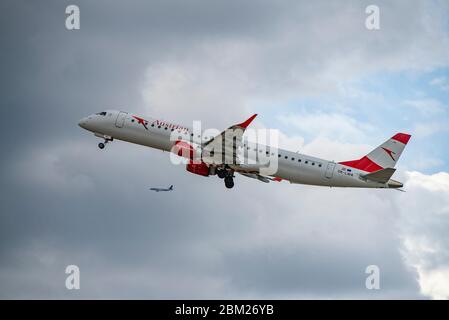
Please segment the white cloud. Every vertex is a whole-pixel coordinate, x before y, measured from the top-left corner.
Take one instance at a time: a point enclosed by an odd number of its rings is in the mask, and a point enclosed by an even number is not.
[[[325,159],[337,161],[343,161],[347,160],[358,159],[370,152],[375,147],[365,144],[360,144],[343,142],[323,137],[318,137],[314,139],[304,147],[303,152],[307,154],[314,155]]]
[[[409,179],[408,186],[415,188],[421,188],[433,191],[440,191],[449,192],[449,174],[445,172],[442,172],[431,175],[425,175],[418,172],[408,172]]]
[[[418,154],[409,162],[411,162],[410,167],[414,168],[416,170],[422,170],[429,169],[444,165],[446,163],[441,159],[437,158],[428,156],[422,154]]]
[[[430,82],[430,84],[439,88],[444,91],[449,91],[449,80],[445,77],[435,77],[437,78],[433,78]]]
[[[323,136],[318,136],[307,142],[303,136],[299,135],[290,136],[281,130],[278,130],[279,144],[280,148],[294,152],[297,152],[330,160],[341,161],[359,158],[371,151],[374,147],[366,144],[360,143],[361,144],[345,142],[333,139],[331,137]]]
[[[322,112],[316,113],[307,113],[303,112],[298,114],[281,115],[277,118],[285,125],[291,125],[301,132],[314,136],[331,138],[339,140],[347,140],[351,139],[362,140],[368,131],[372,130],[372,126],[366,123],[362,123],[350,117],[343,114],[333,113],[326,113]]]
[[[419,276],[419,283],[423,294],[435,299],[449,299],[449,240],[447,236],[449,229],[448,219],[449,215],[449,173],[444,172],[428,175],[417,172],[407,172],[407,179],[405,184],[406,196],[400,198],[397,205],[401,213],[400,228],[403,241],[403,253],[407,263],[416,268]]]
[[[382,29],[375,32],[368,31],[363,24],[366,17],[364,4],[343,3],[333,4],[297,3],[271,21],[271,27],[265,36],[241,33],[223,34],[220,38],[198,37],[183,50],[183,54],[174,54],[167,52],[166,56],[149,65],[142,86],[142,94],[150,112],[168,116],[176,116],[183,121],[188,120],[200,113],[203,119],[225,118],[223,122],[232,120],[244,111],[257,109],[259,104],[277,106],[282,105],[294,98],[335,92],[343,88],[352,94],[346,82],[380,72],[416,71],[423,72],[449,64],[449,39],[446,28],[448,4],[441,2],[430,2],[380,1]],[[343,128],[358,133],[353,126]],[[415,10],[408,10],[412,5]]]
[[[246,102],[245,94],[247,94],[250,86],[237,68],[224,66],[210,61],[203,61],[199,64],[190,62],[180,63],[176,62],[154,65],[147,70],[144,88],[142,92],[144,99],[148,104],[152,114],[171,118],[181,122],[188,123],[194,120],[200,120],[204,121],[213,120],[215,124],[224,124],[227,120],[227,125],[233,124],[236,119],[240,119]]]
[[[422,293],[435,299],[442,299],[449,300],[449,267],[445,267],[443,268],[438,268],[430,270],[425,270],[418,268],[419,277],[419,281],[421,286]]]
[[[412,107],[419,111],[422,114],[426,116],[433,116],[441,114],[445,112],[445,106],[439,101],[435,99],[421,99],[417,100],[406,100],[404,101],[404,105]]]
[[[444,132],[448,130],[449,130],[449,127],[448,127],[446,122],[442,122],[438,121],[434,121],[428,122],[424,122],[416,123],[414,128],[413,131],[414,136],[418,138],[423,138],[431,136],[437,133]]]

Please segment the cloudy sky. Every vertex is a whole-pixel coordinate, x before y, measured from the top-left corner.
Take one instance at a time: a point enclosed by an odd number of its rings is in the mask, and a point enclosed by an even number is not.
[[[0,3],[2,123],[0,242],[0,298],[340,298],[417,298],[449,298],[449,3],[445,1],[233,1],[6,1]],[[400,130],[414,135],[398,164],[397,179],[405,182],[406,191],[334,189],[277,183],[266,184],[239,176],[234,189],[228,191],[217,177],[206,178],[187,173],[184,167],[171,165],[168,153],[116,141],[100,152],[97,138],[77,126],[80,117],[109,108],[168,119],[188,125],[202,119],[204,126],[222,129],[258,112],[254,127],[279,129],[283,147],[338,161],[356,159]],[[71,3],[80,6],[81,30],[69,31],[65,28],[65,7]],[[65,266],[75,264],[81,270],[81,290],[65,289]],[[365,267],[373,264],[380,267],[380,290],[365,289]],[[380,7],[380,30],[367,30],[365,8],[371,3]],[[175,184],[174,193],[149,193],[148,187]]]

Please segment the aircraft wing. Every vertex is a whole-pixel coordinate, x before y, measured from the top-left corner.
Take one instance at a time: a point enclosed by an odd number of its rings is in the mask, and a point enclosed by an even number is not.
[[[205,163],[213,165],[229,164],[236,164],[237,153],[237,149],[242,146],[242,138],[245,130],[257,115],[256,113],[244,122],[231,126],[220,134],[212,139],[202,144],[202,158]]]
[[[276,181],[279,182],[283,179],[279,178],[275,177],[275,178],[267,176],[264,176],[257,173],[250,173],[238,171],[241,175],[246,176],[246,177],[256,179],[263,182],[268,183],[272,181]]]

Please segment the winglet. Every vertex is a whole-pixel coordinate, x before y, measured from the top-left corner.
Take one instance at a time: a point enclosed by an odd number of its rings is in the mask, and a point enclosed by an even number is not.
[[[249,118],[245,121],[244,122],[237,125],[238,126],[244,129],[246,129],[249,125],[254,119],[257,115],[258,114],[255,114]]]

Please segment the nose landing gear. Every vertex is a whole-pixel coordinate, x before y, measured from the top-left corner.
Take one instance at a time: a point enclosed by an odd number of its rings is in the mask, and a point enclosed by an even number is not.
[[[106,144],[110,141],[112,141],[112,137],[111,139],[105,139],[104,143],[102,142],[99,143],[98,146],[100,149],[104,149]]]
[[[95,135],[100,137],[104,139],[104,142],[102,142],[98,143],[98,147],[101,149],[104,149],[106,144],[111,141],[113,141],[113,138],[108,136],[106,136],[95,134]]]

